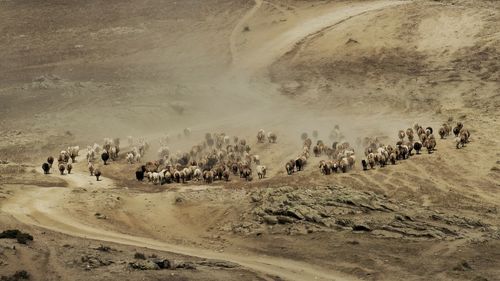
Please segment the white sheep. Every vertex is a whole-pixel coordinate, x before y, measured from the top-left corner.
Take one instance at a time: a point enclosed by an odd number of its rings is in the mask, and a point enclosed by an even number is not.
[[[265,139],[266,135],[265,136],[265,131],[262,129],[261,128],[258,132],[257,136],[257,140],[259,143],[263,143]]]
[[[134,159],[135,162],[140,162],[141,160],[141,155],[142,154],[139,153],[135,154]]]
[[[276,143],[277,139],[277,135],[276,134],[272,132],[268,132],[267,136],[269,143]]]
[[[256,168],[256,169],[259,179],[261,179],[265,178],[267,170],[267,167],[263,165],[258,165]]]
[[[157,185],[158,184],[160,183],[160,176],[158,172],[153,172],[151,176],[153,184]]]
[[[128,152],[130,153],[127,153],[126,159],[127,163],[132,164],[134,163],[134,156],[132,152]]]
[[[193,172],[193,178],[194,180],[198,181],[200,180],[202,176],[202,172],[200,168],[196,168]]]

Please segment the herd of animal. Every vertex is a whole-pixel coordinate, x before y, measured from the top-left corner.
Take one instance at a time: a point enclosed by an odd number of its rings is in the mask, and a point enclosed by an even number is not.
[[[436,142],[433,127],[424,127],[416,123],[413,127],[405,130],[399,130],[398,135],[398,140],[395,145],[387,145],[380,142],[378,138],[365,138],[363,144],[365,148],[364,153],[364,157],[361,161],[361,165],[363,170],[373,169],[377,166],[384,167],[389,163],[395,165],[397,161],[408,159],[413,153],[420,154],[421,149],[426,149],[429,154],[435,150]],[[348,142],[342,142],[334,141],[331,146],[326,146],[322,140],[317,140],[316,145],[312,146],[312,140],[308,136],[306,132],[301,135],[303,142],[302,152],[295,158],[285,163],[285,169],[288,175],[301,171],[308,162],[312,151],[314,157],[326,156],[329,160],[320,160],[318,167],[321,173],[325,175],[329,175],[333,173],[344,173],[353,168],[356,161],[355,151]],[[454,128],[448,123],[443,123],[438,132],[441,139],[448,137],[452,132],[455,136],[455,143],[457,149],[464,147],[469,141],[470,133],[468,129],[464,128],[463,123],[458,122]]]
[[[163,143],[158,152],[158,160],[149,162],[139,167],[136,171],[136,179],[140,181],[146,179],[154,184],[185,183],[189,181],[203,181],[208,184],[214,181],[229,181],[230,176],[236,176],[250,182],[253,178],[253,172],[255,171],[260,179],[265,178],[267,171],[267,167],[261,164],[259,155],[251,153],[252,149],[246,140],[235,136],[231,137],[223,133],[206,133],[203,141],[198,144],[192,146],[188,152],[178,152],[174,154],[170,154],[170,149]],[[271,132],[266,135],[264,131],[260,130],[257,135],[257,139],[259,143],[263,142],[267,138],[269,143],[276,143],[277,139],[277,135]]]
[[[236,176],[246,181],[252,181],[255,172],[260,180],[266,177],[267,167],[261,164],[259,155],[252,153],[252,148],[246,139],[235,136],[231,137],[223,133],[206,133],[203,141],[191,147],[190,151],[171,153],[168,147],[168,140],[163,138],[160,142],[161,146],[157,153],[157,160],[144,163],[139,166],[135,172],[135,178],[139,181],[147,180],[153,184],[185,183],[191,181],[197,182],[202,181],[209,184],[215,181],[229,181],[230,177]],[[373,169],[377,166],[383,167],[390,163],[394,165],[398,161],[407,159],[415,153],[419,155],[422,149],[426,149],[429,154],[433,152],[436,146],[433,127],[425,127],[415,124],[412,128],[398,131],[398,140],[395,145],[385,145],[377,138],[366,138],[361,142],[364,146],[364,157],[361,161],[362,170]],[[294,158],[285,163],[285,171],[289,175],[302,171],[312,156],[329,158],[319,161],[319,169],[322,174],[329,175],[333,173],[345,173],[354,168],[356,161],[355,149],[346,141],[333,141],[332,145],[327,145],[321,140],[317,140],[314,145],[312,139],[305,132],[301,136],[303,143],[301,152]],[[87,147],[86,157],[89,173],[99,181],[101,171],[96,162],[99,155],[103,165],[107,165],[109,161],[118,161],[120,157],[120,139],[105,138],[102,146],[96,143]],[[136,141],[131,137],[128,137],[129,150],[122,156],[128,164],[140,163],[142,158],[150,150],[150,145],[143,137]],[[460,121],[453,127],[445,122],[438,132],[441,139],[448,137],[452,132],[455,136],[456,149],[464,147],[469,141],[470,133]],[[80,150],[79,146],[70,146],[65,150],[61,151],[57,159],[57,166],[60,174],[71,174],[72,169]],[[272,132],[266,132],[262,129],[257,132],[257,145],[267,142],[272,145],[277,143],[277,135]],[[44,173],[49,174],[55,159],[51,155],[42,166]],[[340,136],[340,128],[336,127],[335,133],[329,136]],[[184,136],[192,135],[190,129],[184,129]],[[317,138],[317,133],[313,132],[313,137]]]

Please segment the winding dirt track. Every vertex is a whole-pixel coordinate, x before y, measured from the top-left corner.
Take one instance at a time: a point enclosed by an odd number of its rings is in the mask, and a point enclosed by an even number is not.
[[[312,265],[287,259],[250,254],[226,253],[220,253],[209,250],[173,244],[144,237],[140,237],[101,229],[78,222],[77,218],[71,217],[61,207],[65,205],[65,196],[72,189],[54,187],[50,188],[31,188],[24,190],[3,204],[1,211],[11,215],[20,222],[77,237],[153,249],[202,258],[230,261],[265,275],[278,276],[286,280],[358,280],[340,273],[316,267]],[[63,178],[68,180],[71,186],[88,186],[88,182],[94,178],[80,173],[76,173]],[[114,188],[114,185],[109,178],[93,185],[96,188]]]
[[[263,4],[263,0],[256,0],[256,4],[241,20],[233,31],[230,39],[231,51],[233,58],[233,65],[238,69],[248,70],[249,69],[260,69],[269,65],[281,56],[293,48],[295,44],[309,37],[345,21],[366,13],[383,9],[393,6],[408,3],[403,1],[379,1],[367,3],[363,3],[349,4],[344,7],[338,8],[331,10],[326,10],[324,14],[318,16],[300,23],[289,30],[276,37],[259,48],[251,51],[250,53],[243,56],[238,56],[237,48],[235,44],[237,34],[241,33],[243,26],[258,10]]]
[[[341,273],[318,267],[305,263],[287,259],[252,254],[224,253],[172,244],[165,242],[101,229],[97,227],[78,222],[77,218],[70,217],[64,210],[65,197],[72,189],[52,187],[54,188],[25,188],[3,204],[2,211],[11,215],[22,223],[36,226],[73,236],[154,249],[203,258],[224,260],[234,262],[260,273],[273,276],[278,276],[286,280],[357,280]],[[259,48],[244,56],[239,56],[236,44],[236,37],[241,31],[246,22],[258,11],[263,4],[263,0],[255,0],[255,6],[247,12],[233,30],[230,40],[230,49],[233,59],[233,66],[237,68],[257,70],[270,64],[281,55],[292,49],[296,43],[320,31],[358,15],[371,11],[383,9],[395,5],[405,3],[400,1],[385,1],[347,5],[345,7],[325,12],[324,14],[298,25]],[[69,181],[72,188],[79,187],[88,187],[91,181],[94,188],[112,188],[116,186],[109,178],[97,183],[88,176],[77,172],[69,177],[63,177]]]

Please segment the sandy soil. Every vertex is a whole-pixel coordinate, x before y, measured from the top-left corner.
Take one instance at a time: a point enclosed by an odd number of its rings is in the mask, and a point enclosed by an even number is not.
[[[124,1],[4,1],[0,3],[0,133],[0,230],[19,229],[35,236],[26,246],[9,239],[0,239],[0,276],[9,276],[20,270],[28,271],[32,280],[107,280],[117,277],[124,280],[453,280],[500,280],[500,216],[500,150],[499,131],[500,85],[499,81],[500,11],[497,1],[361,1],[235,0],[122,2]],[[170,134],[172,151],[184,151],[203,139],[205,132],[221,132],[247,139],[269,170],[265,179],[246,182],[234,176],[229,182],[158,185],[134,180],[136,165],[128,165],[123,157],[101,168],[103,175],[101,182],[88,175],[84,157],[80,156],[71,175],[43,174],[40,167],[48,155],[55,155],[70,144],[83,148],[106,137],[145,137],[153,145],[145,160],[154,160],[162,137]],[[348,173],[323,176],[316,167],[321,158],[312,157],[305,171],[287,176],[283,164],[301,151],[300,133],[319,130],[319,138],[329,143],[328,134],[337,123],[346,139],[355,146],[359,159],[363,158],[361,139],[375,136],[395,144],[398,130],[410,127],[416,122],[436,128],[451,118],[464,123],[473,135],[469,145],[457,151],[452,137],[438,139],[435,153],[418,155],[394,165],[363,172],[359,163]],[[259,128],[278,133],[278,144],[258,143],[255,136]],[[178,266],[161,270],[136,269],[164,259]],[[191,137],[181,136],[184,127],[193,128]],[[145,253],[145,260],[134,258],[135,253]]]

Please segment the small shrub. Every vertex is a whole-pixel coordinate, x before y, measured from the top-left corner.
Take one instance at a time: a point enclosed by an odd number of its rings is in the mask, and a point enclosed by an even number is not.
[[[110,247],[102,245],[101,244],[98,248],[97,246],[97,250],[100,251],[104,252],[108,252],[112,249]]]
[[[135,259],[139,259],[144,260],[146,259],[145,255],[142,253],[136,252],[134,256]]]
[[[16,238],[18,243],[23,244],[27,244],[28,241],[33,241],[33,236],[27,233],[21,233],[16,236]]]
[[[0,239],[17,239],[17,242],[21,244],[27,244],[28,241],[33,241],[33,236],[28,233],[24,233],[17,229],[12,229],[14,230],[6,230],[1,233],[0,234]]]
[[[243,32],[249,32],[250,30],[249,26],[245,26],[243,29]]]
[[[12,276],[1,276],[0,279],[2,281],[14,281],[25,280],[29,280],[30,278],[30,276],[28,272],[24,270],[23,270],[15,272]]]

